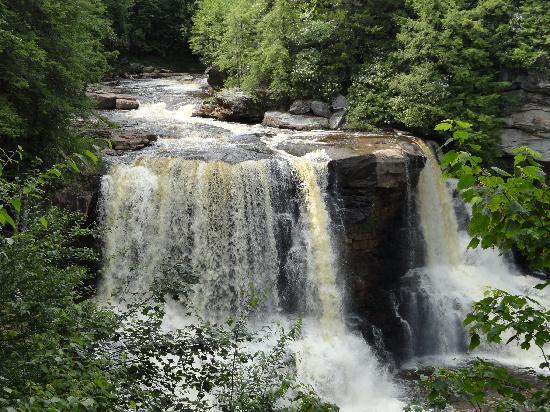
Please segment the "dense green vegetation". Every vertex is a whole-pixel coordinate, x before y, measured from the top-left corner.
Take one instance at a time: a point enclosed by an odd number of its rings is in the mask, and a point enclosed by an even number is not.
[[[108,54],[103,49],[103,42],[110,32],[109,22],[104,16],[104,5],[98,0],[54,1],[39,0],[35,1],[10,1],[0,0],[0,137],[3,147],[21,145],[31,150],[42,152],[57,143],[67,144],[69,120],[84,111],[88,105],[85,94],[88,83],[100,81],[108,66]]]
[[[152,56],[169,57],[173,58],[180,54],[189,53],[187,40],[192,24],[192,18],[196,2],[192,0],[103,0],[107,7],[107,15],[113,23],[114,35],[110,40],[109,46],[125,55],[129,54],[140,57]]]
[[[500,79],[504,70],[520,70],[547,71],[550,55],[550,12],[548,3],[538,0],[514,1],[479,0],[475,1],[447,0],[338,1],[254,0],[204,0],[199,3],[191,40],[192,49],[201,55],[206,63],[215,65],[229,74],[227,85],[236,85],[276,104],[287,104],[294,98],[317,98],[329,100],[338,92],[350,93],[350,105],[347,123],[350,128],[375,128],[395,126],[426,134],[431,134],[432,125],[444,118],[461,118],[476,124],[480,141],[490,147],[500,122],[498,118],[503,102],[500,92],[510,85]]]

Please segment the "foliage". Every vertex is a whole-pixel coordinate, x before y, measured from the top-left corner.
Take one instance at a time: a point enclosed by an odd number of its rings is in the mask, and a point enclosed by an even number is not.
[[[540,364],[540,368],[550,368],[547,357],[544,351],[544,345],[550,341],[550,310],[544,308],[539,302],[527,296],[516,296],[501,290],[489,290],[484,299],[474,303],[472,312],[465,318],[464,326],[470,326],[469,332],[471,337],[470,351],[476,348],[480,342],[479,332],[484,334],[489,342],[502,343],[502,335],[511,334],[507,339],[506,344],[516,341],[522,349],[529,350],[532,344],[538,347],[542,354],[544,362]]]
[[[441,163],[447,175],[458,178],[458,188],[465,202],[472,206],[472,215],[468,229],[473,238],[469,246],[476,248],[479,244],[482,248],[497,247],[503,251],[515,247],[520,250],[535,267],[550,268],[550,193],[542,167],[536,160],[541,155],[526,147],[516,148],[512,171],[506,171],[496,167],[485,167],[480,156],[473,155],[470,151],[479,151],[481,146],[470,142],[471,124],[459,121],[445,121],[437,126],[436,130],[453,132],[453,141],[457,148],[447,152],[442,159]]]
[[[70,117],[83,111],[88,106],[84,91],[89,83],[99,81],[107,68],[107,54],[102,51],[102,40],[109,35],[109,22],[103,17],[104,9],[100,0],[84,0],[66,1],[60,0],[10,1],[0,0],[0,135],[5,147],[14,147],[19,144],[33,150],[42,149],[67,134]]]
[[[451,370],[447,369],[438,369],[432,375],[422,377],[422,384],[426,392],[427,405],[431,408],[443,409],[452,402],[465,398],[475,411],[489,410],[502,412],[506,411],[535,410],[544,410],[545,403],[549,398],[544,398],[544,394],[526,380],[515,376],[503,367],[499,367],[481,359],[476,359],[466,367]],[[541,375],[540,379],[544,382],[547,378]],[[410,406],[409,410],[414,412],[415,408]],[[418,410],[423,410],[418,404]]]
[[[122,52],[138,56],[158,55],[163,57],[172,56],[178,53],[186,52],[186,43],[191,27],[191,20],[195,6],[195,0],[103,0],[107,8],[107,14],[112,23],[113,28],[116,35],[111,42],[111,47]]]

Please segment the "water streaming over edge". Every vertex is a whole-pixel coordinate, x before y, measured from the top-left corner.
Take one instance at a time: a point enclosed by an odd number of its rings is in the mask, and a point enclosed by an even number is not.
[[[116,303],[148,289],[155,277],[167,276],[168,269],[183,261],[188,262],[200,278],[191,297],[193,307],[203,318],[216,320],[231,316],[244,301],[249,286],[260,292],[271,291],[263,300],[256,320],[259,324],[282,318],[289,322],[278,300],[277,280],[281,270],[276,238],[277,221],[290,219],[294,242],[290,247],[294,254],[293,263],[303,268],[304,272],[290,271],[286,275],[298,276],[291,282],[294,288],[303,288],[295,295],[305,300],[304,311],[298,314],[304,318],[303,337],[292,345],[298,356],[298,374],[303,381],[312,385],[323,397],[350,412],[400,410],[399,393],[363,338],[346,330],[343,318],[341,293],[338,286],[329,215],[325,202],[327,163],[303,158],[251,161],[232,164],[170,158],[138,158],[132,165],[116,164],[103,182],[103,196],[106,261],[101,291],[104,301],[113,296]],[[182,316],[172,311],[171,324],[185,324],[189,319],[173,319]],[[300,207],[297,215],[287,208],[294,203]],[[299,191],[293,200],[289,194],[294,192],[293,183]],[[274,204],[276,198],[284,198],[283,206]]]
[[[466,250],[470,239],[466,231],[460,231],[451,193],[453,189],[451,184],[445,184],[437,159],[431,148],[423,141],[417,140],[427,158],[426,166],[421,172],[417,193],[417,206],[420,222],[420,227],[426,247],[426,261],[424,266],[411,269],[407,277],[409,282],[402,295],[401,313],[412,331],[412,345],[411,352],[418,357],[425,358],[430,363],[429,357],[434,358],[436,363],[442,360],[446,362],[465,356],[467,339],[462,322],[469,310],[473,301],[481,299],[486,288],[491,287],[506,290],[512,293],[533,295],[537,291],[532,288],[539,281],[535,278],[521,275],[515,266],[496,250]],[[509,364],[536,367],[540,360],[536,351],[526,352],[512,345],[491,345],[485,344],[475,353]]]

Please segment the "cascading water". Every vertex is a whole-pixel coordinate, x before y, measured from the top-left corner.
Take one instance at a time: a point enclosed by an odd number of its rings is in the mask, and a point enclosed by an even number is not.
[[[450,189],[445,183],[437,159],[429,146],[420,140],[416,142],[421,146],[427,158],[426,166],[421,173],[417,193],[417,207],[421,230],[425,244],[425,263],[423,267],[413,268],[405,278],[406,284],[402,290],[399,308],[401,315],[407,322],[412,335],[412,354],[418,357],[440,355],[448,358],[465,353],[467,344],[467,339],[462,323],[471,306],[472,302],[481,298],[486,287],[493,287],[519,294],[533,294],[532,286],[537,283],[536,279],[520,275],[515,267],[495,250],[466,250],[470,239],[466,231],[460,231]],[[486,347],[481,349],[480,354],[487,354],[504,362],[525,364],[527,354],[514,348],[501,346],[492,348]],[[536,354],[533,354],[533,365],[536,365]]]
[[[401,406],[396,388],[363,339],[348,331],[344,323],[341,294],[337,276],[331,233],[330,215],[326,206],[327,163],[300,158],[247,161],[234,164],[159,157],[146,157],[135,160],[132,165],[116,164],[103,181],[103,218],[106,231],[104,243],[105,267],[100,297],[117,304],[149,289],[155,279],[179,275],[171,269],[185,262],[199,278],[189,298],[192,307],[203,318],[217,320],[229,317],[243,304],[251,287],[258,292],[269,292],[263,299],[255,320],[260,326],[275,319],[290,321],[294,315],[287,315],[286,306],[303,319],[303,337],[292,345],[298,356],[298,375],[304,382],[312,385],[321,396],[350,412],[400,410]],[[192,321],[182,318],[180,323]]]

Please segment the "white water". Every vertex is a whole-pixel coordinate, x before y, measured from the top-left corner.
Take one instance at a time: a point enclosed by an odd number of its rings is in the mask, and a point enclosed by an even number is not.
[[[464,354],[467,340],[463,331],[462,322],[471,307],[473,301],[481,299],[484,291],[489,287],[505,290],[511,293],[534,295],[537,291],[532,287],[539,282],[534,278],[521,275],[513,264],[500,255],[498,250],[466,250],[471,237],[465,232],[459,230],[450,190],[445,184],[437,160],[429,147],[425,143],[418,141],[427,157],[427,163],[420,176],[417,207],[421,229],[426,245],[426,263],[425,267],[412,270],[409,276],[415,277],[420,281],[418,292],[412,294],[413,306],[421,307],[422,294],[427,298],[427,315],[412,314],[425,319],[421,324],[424,340],[430,355],[439,355],[447,359]],[[536,350],[526,352],[513,345],[489,345],[485,344],[474,355],[489,357],[504,363],[525,366],[537,367],[541,360]]]
[[[303,158],[250,161],[233,164],[171,158],[145,157],[135,160],[132,165],[116,164],[103,182],[103,212],[105,228],[105,263],[101,299],[118,304],[148,290],[154,279],[179,275],[169,269],[185,261],[200,278],[188,302],[201,317],[211,320],[220,320],[232,316],[244,302],[251,287],[261,294],[266,291],[254,323],[260,325],[282,317],[285,322],[291,321],[284,313],[279,301],[277,281],[280,271],[275,228],[280,219],[290,220],[292,228],[291,263],[296,266],[287,271],[295,279],[290,279],[297,297],[305,301],[300,316],[304,317],[303,337],[291,345],[298,357],[298,376],[303,382],[311,385],[325,399],[340,405],[342,412],[398,411],[402,407],[397,389],[364,340],[346,329],[342,312],[342,299],[337,277],[329,215],[323,188],[326,184],[327,163]],[[192,321],[179,311],[169,310],[167,324],[182,326]],[[288,206],[298,201],[299,216],[292,218]],[[293,183],[298,189],[297,198],[290,198]],[[284,200],[278,206],[276,198]]]

